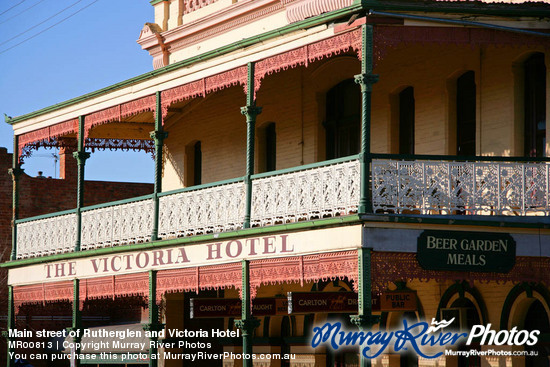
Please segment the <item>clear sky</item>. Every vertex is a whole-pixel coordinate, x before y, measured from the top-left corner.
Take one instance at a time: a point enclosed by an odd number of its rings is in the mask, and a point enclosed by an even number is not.
[[[3,115],[18,116],[94,91],[152,70],[152,57],[136,43],[144,23],[154,21],[153,6],[146,0],[0,0],[0,145],[12,152],[13,134],[11,126],[5,123]],[[150,155],[143,153],[107,152],[93,153],[86,166],[86,179],[143,182],[152,182],[154,165]],[[51,155],[55,150],[33,151],[33,157],[27,159],[23,167],[28,175],[35,176],[40,170],[47,176],[57,177],[59,173],[54,171],[54,160]],[[32,37],[29,41],[17,44]]]

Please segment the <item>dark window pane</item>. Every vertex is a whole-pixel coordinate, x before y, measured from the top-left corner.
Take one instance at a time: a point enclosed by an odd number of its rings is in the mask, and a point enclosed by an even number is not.
[[[457,121],[457,155],[468,156],[475,156],[476,152],[476,96],[475,73],[472,71],[468,71],[457,79],[457,101],[456,105]]]
[[[360,87],[351,79],[339,83],[327,93],[326,106],[326,120],[325,124],[326,132],[326,155],[328,159],[343,157],[359,153],[360,145],[360,126],[361,98]]]
[[[413,87],[408,87],[399,94],[399,154],[414,154],[415,142],[414,131],[415,133],[415,108],[414,91]]]
[[[525,109],[524,124],[524,156],[543,157],[546,143],[546,70],[543,53],[536,53],[526,60],[524,64],[524,85],[525,89],[524,94],[525,98],[524,103]]]

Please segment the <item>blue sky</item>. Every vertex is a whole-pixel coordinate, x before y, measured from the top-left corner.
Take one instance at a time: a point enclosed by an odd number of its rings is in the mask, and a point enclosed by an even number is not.
[[[7,147],[11,153],[13,132],[11,126],[4,123],[3,114],[18,116],[91,92],[152,70],[152,57],[136,43],[144,23],[153,21],[154,16],[153,9],[148,0],[24,0],[0,1],[0,146]],[[86,179],[143,182],[152,182],[154,166],[150,155],[144,153],[124,152],[94,152],[86,167]],[[41,170],[47,176],[56,177],[59,173],[54,171],[53,150],[40,150],[22,166],[27,174],[34,176]],[[68,19],[54,26],[58,22],[76,12],[82,10]],[[23,40],[36,36],[17,46]]]

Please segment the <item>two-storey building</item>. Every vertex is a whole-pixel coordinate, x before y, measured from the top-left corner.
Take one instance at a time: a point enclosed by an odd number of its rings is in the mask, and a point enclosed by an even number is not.
[[[351,328],[387,330],[403,326],[402,320],[455,319],[454,327],[467,332],[474,325],[492,325],[493,330],[540,330],[536,346],[500,346],[507,351],[536,351],[538,356],[440,357],[434,360],[389,349],[371,363],[378,366],[548,365],[550,333],[550,249],[548,135],[550,7],[546,2],[290,0],[152,0],[156,22],[144,25],[138,43],[153,56],[153,71],[60,104],[8,120],[15,132],[15,150],[21,158],[40,146],[62,146],[71,138],[77,145],[78,178],[74,188],[82,199],[85,163],[94,148],[155,150],[155,185],[154,194],[87,208],[80,198],[74,210],[33,218],[15,218],[12,259],[3,266],[9,269],[11,327],[21,306],[34,303],[72,305],[72,329],[82,329],[82,314],[101,298],[102,305],[147,300],[148,330],[230,330],[212,341],[211,352],[228,353],[218,364],[260,366],[349,366],[368,363],[356,350],[336,351],[326,346],[311,348],[312,327],[336,318]],[[199,345],[154,346],[141,351],[162,359],[140,358],[126,362],[165,366],[212,365],[212,360],[184,361],[166,355],[205,350]],[[282,359],[251,361],[240,354],[253,352],[283,355]],[[15,198],[17,207],[19,161],[13,166]],[[167,336],[165,341],[192,340]],[[490,348],[478,341],[477,350]]]

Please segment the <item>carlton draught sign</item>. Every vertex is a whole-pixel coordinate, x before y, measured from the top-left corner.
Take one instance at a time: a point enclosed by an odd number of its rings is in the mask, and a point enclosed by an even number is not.
[[[507,273],[512,269],[515,263],[516,249],[516,244],[514,240],[509,234],[501,233],[473,232],[457,232],[426,230],[419,236],[417,244],[417,258],[422,268],[429,270],[440,270]]]

